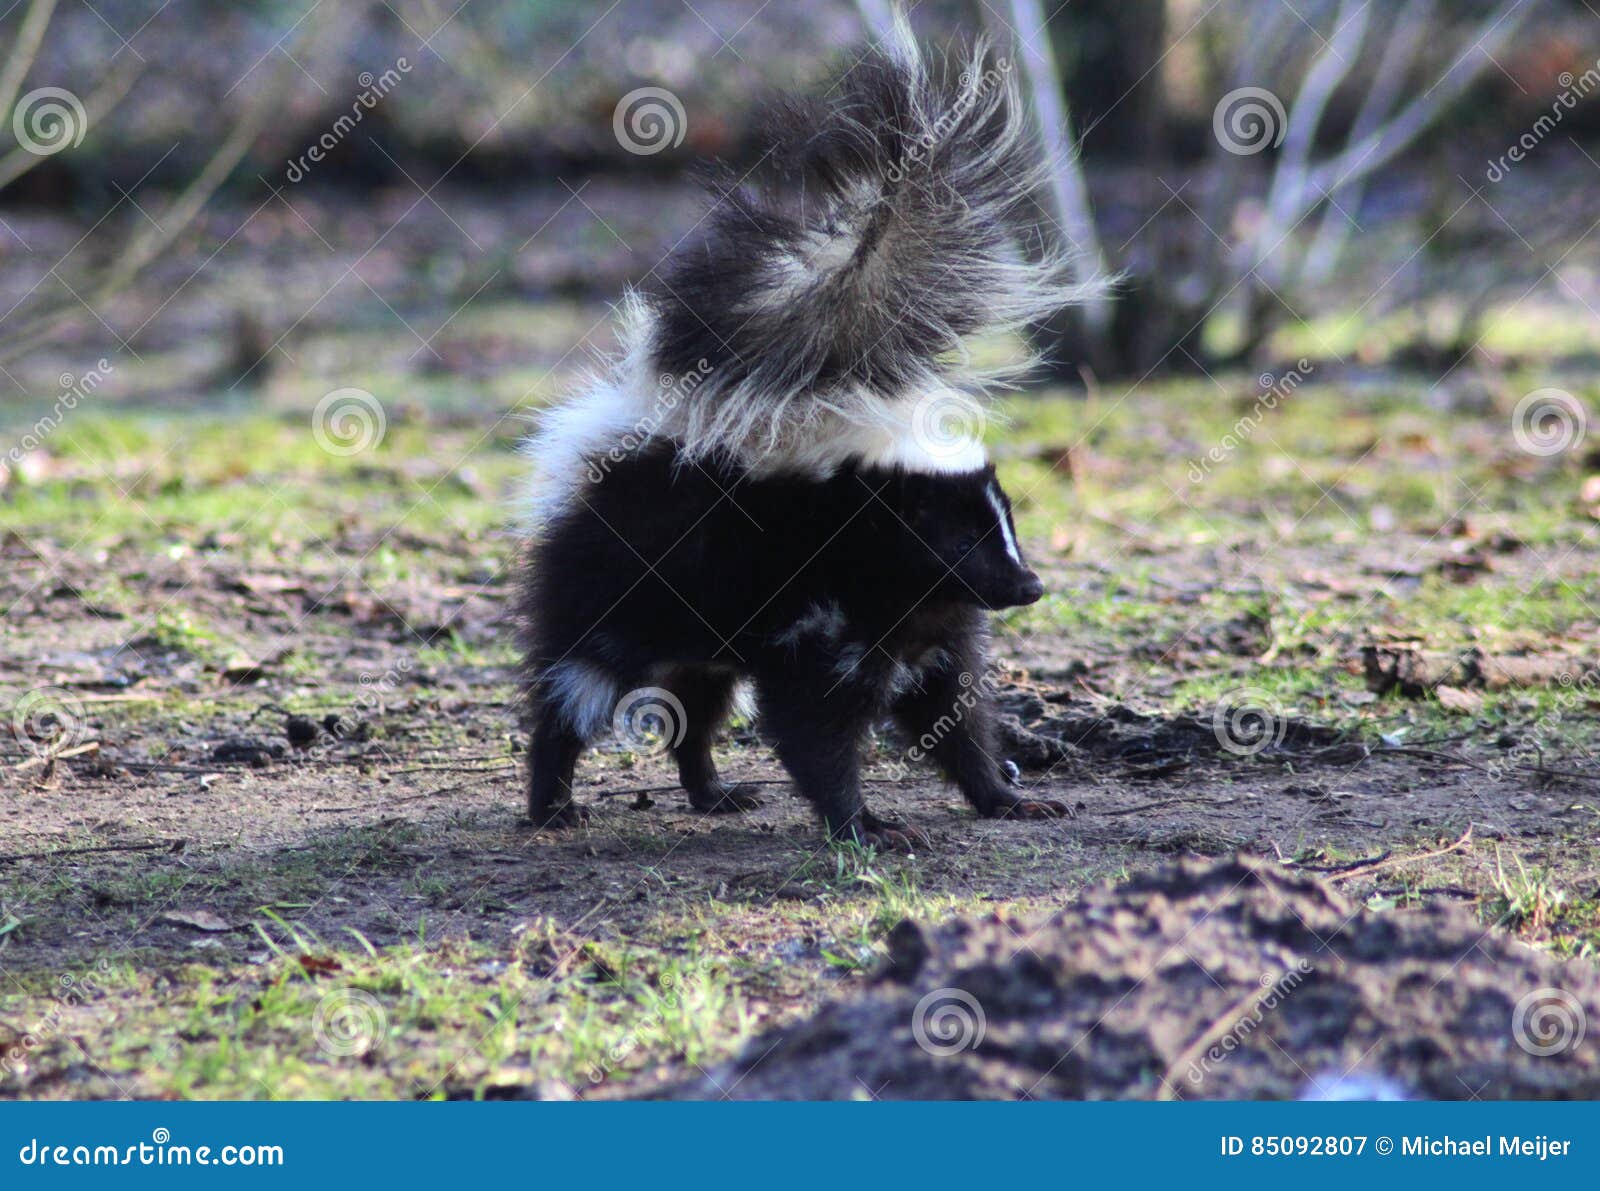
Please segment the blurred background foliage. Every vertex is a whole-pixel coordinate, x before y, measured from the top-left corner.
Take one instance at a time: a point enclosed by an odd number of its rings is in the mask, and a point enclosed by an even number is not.
[[[0,64],[46,8],[49,21],[17,89],[65,87],[87,103],[86,135],[67,151],[25,159],[0,191],[0,403],[32,409],[58,376],[102,358],[136,360],[105,392],[171,400],[268,390],[284,368],[329,378],[380,365],[417,377],[499,385],[507,402],[540,401],[606,340],[604,305],[692,228],[698,204],[685,170],[700,159],[746,155],[756,99],[814,76],[867,37],[881,4],[652,0],[580,4],[522,0],[293,0],[217,5],[195,0],[31,0],[0,15]],[[1581,94],[1520,165],[1491,182],[1487,171],[1600,62],[1600,18],[1581,0],[1356,4],[1319,0],[1073,0],[1059,6],[923,0],[911,12],[918,33],[938,45],[989,34],[1006,53],[1019,12],[1045,15],[1070,127],[1048,131],[1057,148],[1077,142],[1099,255],[1124,281],[1098,329],[1069,324],[1044,330],[1063,377],[1128,378],[1311,358],[1444,372],[1475,354],[1589,356],[1600,346],[1600,258],[1582,239],[1599,216],[1600,94]],[[1367,99],[1387,91],[1391,114],[1433,94],[1464,61],[1470,78],[1390,160],[1280,229],[1272,223],[1274,199],[1297,151],[1313,167],[1359,141]],[[1317,109],[1308,134],[1257,154],[1220,153],[1213,121],[1223,95],[1244,85],[1281,95],[1291,126],[1307,97]],[[641,86],[669,89],[684,108],[682,142],[649,156],[626,152],[612,128],[619,101]],[[352,111],[369,80],[401,65],[396,81],[316,164],[303,155]],[[1301,93],[1318,71],[1332,79],[1319,96]]]

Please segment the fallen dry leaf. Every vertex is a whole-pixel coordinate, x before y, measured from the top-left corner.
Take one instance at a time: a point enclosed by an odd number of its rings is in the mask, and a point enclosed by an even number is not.
[[[192,911],[176,911],[164,913],[161,918],[165,921],[209,932],[225,932],[236,929],[218,915],[208,910],[196,910]]]
[[[337,960],[331,957],[306,954],[300,954],[298,960],[304,971],[310,976],[329,975],[342,970],[342,964]]]
[[[1440,686],[1435,689],[1436,697],[1441,705],[1449,710],[1475,714],[1482,706],[1482,696],[1475,692],[1451,686]]]

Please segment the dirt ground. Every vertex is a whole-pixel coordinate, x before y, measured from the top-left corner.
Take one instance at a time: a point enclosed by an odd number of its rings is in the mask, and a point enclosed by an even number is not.
[[[704,816],[690,810],[665,758],[602,745],[579,770],[590,826],[568,834],[534,834],[523,826],[512,666],[453,660],[420,669],[412,659],[431,617],[491,645],[510,632],[502,614],[511,579],[505,569],[470,590],[397,588],[386,602],[351,590],[323,591],[317,580],[234,572],[222,551],[200,563],[146,564],[150,591],[179,586],[212,621],[262,622],[315,607],[359,626],[355,637],[301,633],[262,662],[209,663],[168,638],[124,639],[125,621],[87,606],[94,571],[52,558],[50,582],[33,585],[44,565],[15,537],[6,546],[13,611],[30,657],[87,753],[18,763],[5,832],[7,877],[56,895],[12,900],[35,911],[6,962],[68,971],[104,949],[132,945],[245,961],[261,944],[249,931],[197,932],[163,913],[199,907],[231,923],[247,922],[269,896],[306,892],[295,921],[323,937],[349,926],[377,940],[429,912],[429,934],[501,939],[535,914],[571,929],[636,929],[659,912],[662,899],[726,898],[743,904],[806,896],[803,876],[832,853],[751,726],[739,725],[722,753],[725,775],[770,786],[762,808],[744,816]],[[1600,883],[1593,851],[1571,851],[1596,833],[1595,777],[1512,753],[1501,771],[1464,753],[1389,745],[1362,727],[1310,724],[1259,698],[1201,713],[1157,714],[1093,692],[1105,679],[1078,659],[1059,667],[1051,659],[1066,643],[1013,634],[1001,640],[1003,734],[1027,785],[1076,809],[1072,821],[1018,824],[979,821],[932,772],[890,775],[902,743],[884,726],[868,767],[871,805],[923,828],[933,845],[912,861],[922,890],[981,900],[1053,897],[1168,855],[1250,853],[1286,860],[1379,856],[1390,879],[1362,881],[1377,897],[1471,899],[1445,877],[1416,889],[1401,873],[1443,872],[1458,857],[1513,840],[1527,863],[1560,861],[1580,890]],[[273,673],[292,656],[326,682],[343,673],[356,697],[290,714],[274,693],[301,683]],[[1471,838],[1436,862],[1400,869],[1407,855],[1463,838]],[[143,714],[162,699],[193,700],[172,717]],[[1241,748],[1230,752],[1225,716],[1240,717]],[[1253,739],[1250,716],[1266,717],[1267,738]],[[1184,664],[1182,646],[1165,651],[1168,665]],[[131,881],[162,896],[128,896]]]

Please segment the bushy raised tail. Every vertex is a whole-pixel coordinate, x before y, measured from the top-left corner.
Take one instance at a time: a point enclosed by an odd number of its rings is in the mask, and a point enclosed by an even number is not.
[[[1041,181],[1046,159],[1030,129],[1011,63],[978,47],[956,63],[926,64],[902,21],[884,46],[865,53],[812,98],[784,102],[767,112],[758,162],[744,174],[725,169],[711,175],[712,202],[697,228],[620,307],[622,353],[546,416],[527,447],[534,462],[525,523],[533,533],[618,461],[656,441],[668,441],[684,463],[719,456],[757,474],[794,473],[824,478],[843,466],[897,467],[905,471],[964,472],[983,466],[984,392],[1034,363],[1026,351],[988,369],[975,365],[968,350],[971,337],[1024,327],[1088,296],[1104,282],[1072,284],[1069,263],[1049,235],[1030,245],[1020,212]]]
[[[977,390],[1033,361],[986,370],[973,366],[966,349],[970,336],[1026,326],[1085,296],[1085,287],[1073,285],[1059,250],[1021,243],[1017,213],[1039,182],[1044,158],[1030,129],[1010,62],[979,47],[958,63],[927,64],[903,27],[898,37],[862,56],[813,97],[785,102],[769,111],[756,165],[743,174],[723,169],[712,180],[713,201],[696,235],[671,255],[645,290],[652,358],[661,373],[705,375],[674,427],[691,453],[728,448],[742,455],[791,442],[818,419],[868,423],[880,417],[885,402],[896,403],[942,389]]]

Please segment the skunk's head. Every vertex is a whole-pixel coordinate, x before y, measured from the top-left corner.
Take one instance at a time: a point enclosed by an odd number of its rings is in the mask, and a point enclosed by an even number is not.
[[[1012,518],[1010,501],[999,484],[992,465],[975,472],[937,474],[897,473],[885,497],[899,523],[897,532],[907,538],[903,550],[887,552],[886,557],[912,559],[910,581],[926,580],[933,593],[960,603],[974,604],[990,610],[1033,604],[1044,594],[1044,585],[1022,558]]]

